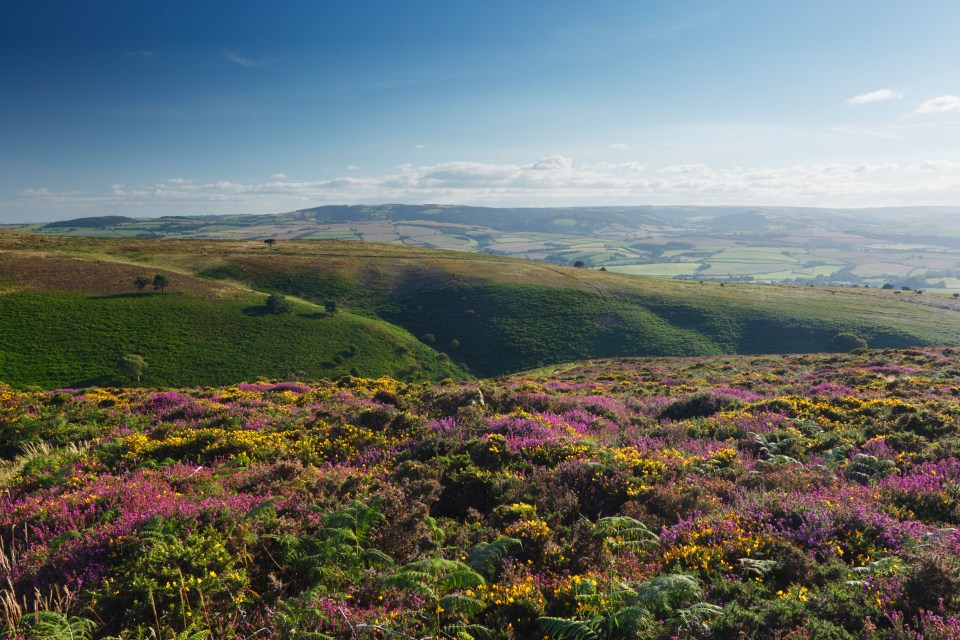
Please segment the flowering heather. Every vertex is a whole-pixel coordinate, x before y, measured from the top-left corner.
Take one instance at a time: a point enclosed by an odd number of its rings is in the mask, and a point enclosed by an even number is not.
[[[851,354],[600,361],[484,382],[432,385],[352,378],[311,383],[259,382],[220,388],[166,390],[76,389],[26,393],[0,387],[0,572],[0,610],[6,638],[43,637],[52,628],[73,629],[73,637],[354,638],[866,638],[883,639],[960,638],[960,356],[948,348]]]

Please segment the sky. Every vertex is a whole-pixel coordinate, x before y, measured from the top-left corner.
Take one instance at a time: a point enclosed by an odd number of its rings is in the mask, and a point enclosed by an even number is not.
[[[0,5],[0,224],[103,215],[147,216],[282,212],[326,204],[439,203],[493,206],[531,206],[715,204],[843,207],[960,204],[960,4],[954,0],[623,0],[323,0],[266,2],[241,0],[34,0]]]

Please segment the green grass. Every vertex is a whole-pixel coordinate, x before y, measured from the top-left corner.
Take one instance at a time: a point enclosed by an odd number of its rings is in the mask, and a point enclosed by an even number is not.
[[[912,327],[842,312],[836,305],[812,305],[806,309],[772,304],[732,303],[705,296],[701,299],[679,299],[674,295],[622,295],[615,297],[588,291],[531,285],[492,284],[426,288],[398,298],[380,312],[389,320],[420,336],[431,334],[438,349],[447,351],[454,360],[466,362],[475,374],[491,376],[554,363],[592,358],[635,355],[682,356],[730,353],[789,353],[830,351],[833,336],[846,330],[862,336],[874,347],[901,347],[928,342]],[[804,297],[803,288],[795,288],[797,296]],[[960,337],[955,331],[951,338],[955,341]]]
[[[312,379],[345,375],[352,370],[366,376],[395,375],[417,378],[463,377],[452,364],[442,361],[436,353],[397,327],[345,312],[327,315],[305,305],[297,305],[292,314],[264,315],[261,299],[212,301],[178,293],[119,296],[94,296],[75,293],[34,292],[6,294],[0,300],[0,379],[14,386],[37,385],[46,388],[116,383],[117,360],[128,352],[143,356],[149,365],[142,378],[143,385],[162,386],[224,384],[261,377],[284,378],[292,375]]]
[[[485,285],[429,288],[403,296],[381,311],[387,319],[405,327],[418,336],[433,335],[437,349],[447,351],[454,360],[466,362],[477,375],[496,375],[547,364],[588,358],[642,353],[654,355],[697,355],[722,353],[723,349],[703,333],[672,323],[643,307],[628,300],[609,299],[594,293],[578,290],[526,285],[489,284]]]
[[[649,263],[651,264],[622,265],[607,267],[612,272],[634,275],[659,276],[673,277],[683,275],[693,275],[697,270],[700,265],[699,263]]]

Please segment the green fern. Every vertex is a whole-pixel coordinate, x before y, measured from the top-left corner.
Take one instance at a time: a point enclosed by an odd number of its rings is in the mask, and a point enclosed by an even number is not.
[[[624,585],[605,594],[598,594],[592,589],[576,597],[580,603],[589,603],[595,608],[605,601],[607,610],[589,619],[538,617],[538,623],[544,632],[555,640],[627,640],[639,637],[657,627],[655,615],[660,617],[664,628],[685,632],[704,628],[708,619],[720,613],[721,609],[715,605],[700,602],[704,594],[696,577],[681,574],[667,574],[633,586]]]
[[[637,601],[658,612],[669,612],[679,608],[686,603],[702,599],[703,592],[698,580],[693,576],[682,574],[667,574],[636,585]]]
[[[467,565],[487,578],[492,578],[496,572],[500,561],[515,549],[522,548],[522,542],[516,538],[502,537],[491,543],[482,542],[474,546],[466,560]]]
[[[655,534],[641,521],[625,516],[616,516],[598,519],[597,528],[605,537],[607,544],[614,550],[624,550],[633,551],[654,548],[659,542],[659,537]]]
[[[307,589],[318,589],[318,593],[336,592],[358,582],[366,569],[393,566],[394,560],[382,550],[366,547],[377,526],[385,520],[376,505],[367,505],[359,501],[353,501],[348,507],[328,514],[324,520],[324,527],[314,535],[299,537],[284,535],[274,537],[281,550],[280,556],[292,575],[307,577]]]
[[[453,623],[442,627],[442,634],[446,637],[453,638],[457,640],[488,640],[494,637],[493,631],[489,628],[483,625],[477,624]]]
[[[542,630],[547,634],[556,640],[602,640],[593,628],[589,622],[579,620],[554,617],[539,617],[538,622]]]
[[[91,640],[97,627],[96,623],[88,619],[50,611],[39,611],[34,614],[29,614],[20,619],[19,630],[26,640]]]

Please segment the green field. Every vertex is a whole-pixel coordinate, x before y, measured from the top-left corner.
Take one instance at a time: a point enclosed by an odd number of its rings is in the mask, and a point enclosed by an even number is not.
[[[151,386],[224,384],[257,378],[336,377],[354,372],[372,376],[389,375],[436,379],[462,376],[456,368],[437,359],[436,353],[393,325],[345,312],[326,314],[312,306],[298,305],[292,314],[266,315],[261,298],[252,296],[245,300],[213,302],[181,293],[101,296],[62,292],[34,292],[4,294],[0,308],[0,379],[15,386],[36,385],[47,388],[117,383],[117,363],[123,354],[139,354],[148,362],[141,384]]]
[[[632,275],[651,276],[659,276],[674,277],[684,275],[692,275],[696,272],[700,265],[699,263],[649,263],[651,264],[621,265],[607,267],[612,272]]]

